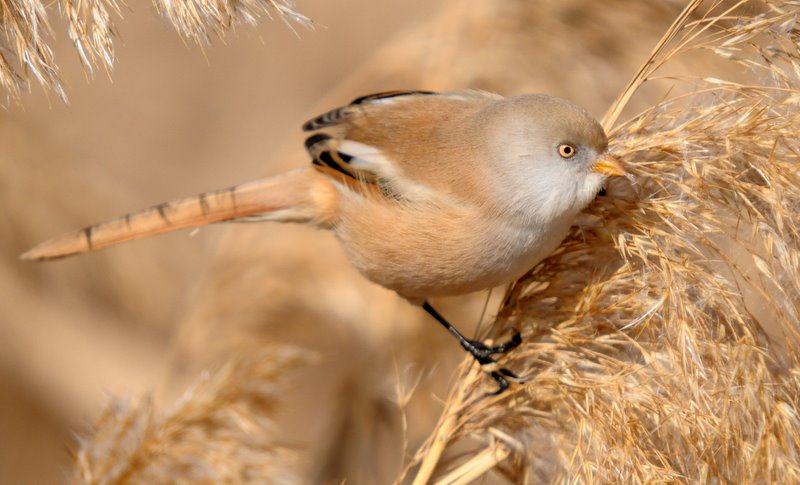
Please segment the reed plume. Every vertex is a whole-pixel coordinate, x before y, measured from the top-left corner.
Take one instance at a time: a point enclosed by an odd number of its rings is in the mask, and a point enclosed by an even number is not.
[[[287,484],[297,483],[296,471],[300,455],[294,450],[276,443],[271,438],[272,415],[278,403],[281,388],[276,381],[307,359],[307,354],[292,347],[266,349],[243,358],[234,358],[216,372],[201,376],[197,384],[167,413],[157,412],[148,398],[136,401],[116,399],[107,408],[96,423],[90,436],[83,439],[75,456],[74,484],[120,483],[264,483]]]
[[[800,482],[800,359],[797,352],[800,341],[800,240],[798,230],[800,142],[800,4],[792,1],[762,0],[739,1],[695,0],[688,5],[604,117],[613,150],[636,177],[636,183],[617,182],[586,211],[558,250],[508,289],[497,319],[482,335],[500,340],[513,326],[523,330],[524,344],[502,363],[530,379],[499,396],[486,397],[488,378],[467,358],[456,373],[441,416],[426,443],[411,455],[397,483],[469,483],[487,474],[510,483],[579,481],[588,483],[699,482]],[[122,477],[115,472],[131,463],[148,464],[161,481],[184,476],[180,463],[226,463],[224,469],[251,462],[238,455],[225,455],[225,460],[197,460],[215,440],[194,440],[186,447],[178,440],[192,433],[157,433],[177,422],[203,422],[221,412],[231,400],[209,399],[195,392],[182,403],[196,419],[181,421],[179,411],[157,419],[146,403],[131,411],[118,406],[101,418],[96,435],[85,442],[76,457],[81,480]],[[669,71],[675,61],[688,54],[707,58],[707,72],[677,78]],[[175,437],[174,453],[158,457],[141,451],[142,436]],[[664,92],[660,102],[637,114],[625,110],[646,88]],[[285,449],[266,447],[266,473]],[[251,378],[228,373],[223,380],[235,388]],[[237,432],[223,435],[245,443],[254,438]],[[190,17],[184,35],[204,41],[203,35],[193,36]],[[255,406],[242,414],[265,412]]]
[[[402,479],[426,484],[435,475],[447,483],[466,483],[492,470],[512,483],[564,482],[601,483],[661,482],[792,483],[800,481],[800,379],[799,340],[800,249],[798,208],[800,204],[800,34],[798,2],[769,1],[692,1],[605,117],[612,148],[636,176],[636,183],[615,184],[588,209],[558,251],[509,288],[497,321],[485,336],[496,336],[512,327],[522,327],[525,344],[503,364],[526,374],[531,381],[497,397],[486,398],[485,378],[467,360],[456,378],[437,428],[411,461]],[[669,64],[683,54],[702,51],[741,66],[739,78],[726,80],[700,72],[696,78],[671,78]],[[626,104],[645,85],[666,80],[671,88],[660,103],[618,124]],[[460,449],[462,454],[449,456],[449,449]]]
[[[33,80],[55,93],[65,103],[67,98],[51,46],[53,31],[50,25],[49,11],[56,7],[38,0],[0,0],[0,30],[4,35],[0,36],[0,84],[12,99],[17,98],[22,88]],[[294,10],[291,0],[245,0],[229,1],[207,0],[154,0],[155,9],[173,25],[183,38],[201,45],[209,44],[214,36],[221,38],[230,30],[241,24],[255,26],[261,17],[280,18],[291,28],[293,23],[309,27],[313,25],[311,20]],[[122,11],[117,0],[59,0],[60,17],[66,22],[68,35],[89,75],[99,66],[109,71],[113,68],[115,60],[114,42],[117,32],[113,17],[121,18]]]

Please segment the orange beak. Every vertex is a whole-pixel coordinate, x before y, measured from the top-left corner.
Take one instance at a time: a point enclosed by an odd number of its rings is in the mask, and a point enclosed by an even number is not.
[[[613,176],[627,176],[627,172],[623,169],[619,160],[607,153],[600,156],[592,166],[592,171]]]

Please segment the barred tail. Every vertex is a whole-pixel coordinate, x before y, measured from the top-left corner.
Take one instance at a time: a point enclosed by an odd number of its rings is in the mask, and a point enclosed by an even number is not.
[[[109,246],[166,232],[217,222],[251,218],[288,222],[310,222],[322,226],[328,226],[335,215],[335,197],[333,188],[326,178],[311,168],[297,170],[231,187],[165,203],[118,217],[109,221],[86,227],[76,232],[69,233],[37,245],[20,256],[23,260],[47,260],[60,258],[104,248]]]

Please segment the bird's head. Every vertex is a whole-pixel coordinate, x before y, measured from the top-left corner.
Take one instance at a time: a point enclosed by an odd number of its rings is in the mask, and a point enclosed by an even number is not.
[[[490,117],[485,124],[492,131],[487,134],[492,143],[490,151],[490,168],[497,190],[501,191],[510,205],[506,208],[523,216],[534,224],[566,216],[572,216],[587,206],[602,188],[608,176],[625,176],[626,172],[615,158],[608,153],[608,140],[602,127],[587,111],[564,99],[546,95],[537,94],[510,97],[488,109],[484,116]]]

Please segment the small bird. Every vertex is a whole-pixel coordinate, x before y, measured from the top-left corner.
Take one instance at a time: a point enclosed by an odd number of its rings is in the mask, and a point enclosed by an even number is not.
[[[607,138],[601,125],[585,110],[561,98],[540,94],[506,97],[482,91],[466,90],[442,93],[423,91],[393,91],[359,97],[349,104],[316,117],[302,126],[310,134],[304,142],[313,165],[227,188],[157,205],[42,243],[20,256],[27,260],[43,260],[59,258],[173,230],[224,221],[270,221],[303,223],[334,232],[351,263],[368,279],[421,306],[458,339],[460,343],[497,382],[499,394],[518,376],[497,364],[492,355],[505,353],[521,343],[519,332],[502,345],[491,346],[465,337],[427,302],[427,298],[470,293],[513,281],[555,250],[566,235],[576,215],[596,197],[607,177],[627,175],[617,160],[608,153]]]

